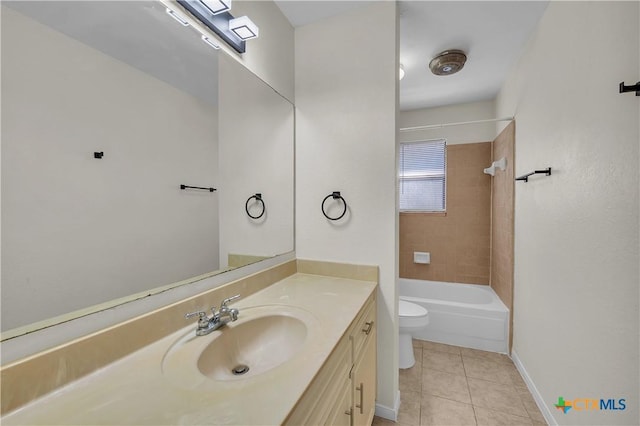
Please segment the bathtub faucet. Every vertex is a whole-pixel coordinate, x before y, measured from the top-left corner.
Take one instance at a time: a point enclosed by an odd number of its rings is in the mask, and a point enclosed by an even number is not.
[[[219,311],[217,313],[215,307],[211,308],[212,312],[212,316],[208,317],[206,312],[200,311],[189,313],[184,316],[188,319],[198,316],[198,320],[196,332],[196,335],[201,336],[207,335],[221,327],[229,322],[237,321],[239,310],[236,308],[229,308],[227,304],[236,299],[240,298],[240,295],[236,295],[222,301]]]

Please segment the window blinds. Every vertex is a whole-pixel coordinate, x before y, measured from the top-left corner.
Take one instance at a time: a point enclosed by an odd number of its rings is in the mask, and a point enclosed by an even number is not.
[[[440,212],[445,211],[446,189],[446,143],[443,139],[418,142],[401,143],[399,157],[399,210],[404,211],[423,211]]]

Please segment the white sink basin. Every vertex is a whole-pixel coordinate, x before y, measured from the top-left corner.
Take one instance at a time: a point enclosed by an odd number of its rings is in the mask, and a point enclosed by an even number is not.
[[[310,328],[317,324],[317,320],[308,311],[283,305],[267,305],[240,309],[239,319],[226,325],[206,336],[195,336],[195,324],[171,346],[163,358],[162,365],[163,374],[176,384],[189,389],[207,387],[221,381],[233,381],[242,382],[253,379],[282,365],[296,356],[309,340]]]

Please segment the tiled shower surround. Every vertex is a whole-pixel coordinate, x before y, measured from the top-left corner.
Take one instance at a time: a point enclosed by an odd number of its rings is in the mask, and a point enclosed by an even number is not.
[[[491,165],[492,149],[492,142],[447,145],[447,180],[446,213],[400,213],[399,225],[400,235],[400,277],[436,281],[479,284],[489,284],[490,270],[491,182],[491,177],[483,173],[483,169]],[[431,263],[427,265],[413,263],[413,251],[431,252]]]

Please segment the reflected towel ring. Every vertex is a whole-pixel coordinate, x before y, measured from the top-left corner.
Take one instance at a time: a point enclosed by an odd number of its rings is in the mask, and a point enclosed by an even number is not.
[[[258,219],[262,217],[264,215],[265,211],[265,204],[261,193],[256,193],[256,194],[248,198],[245,204],[245,210],[248,216],[253,219]],[[253,216],[249,211],[249,202],[253,199],[254,199],[262,204],[262,209],[261,213],[257,216]]]
[[[334,221],[341,219],[346,213],[347,209],[347,204],[344,198],[341,196],[339,191],[335,191],[330,194],[323,199],[321,207],[324,216],[328,219]],[[332,198],[335,200],[341,200],[344,206],[343,211],[339,216],[334,218],[327,215],[324,205],[327,199],[330,199],[328,198]]]

